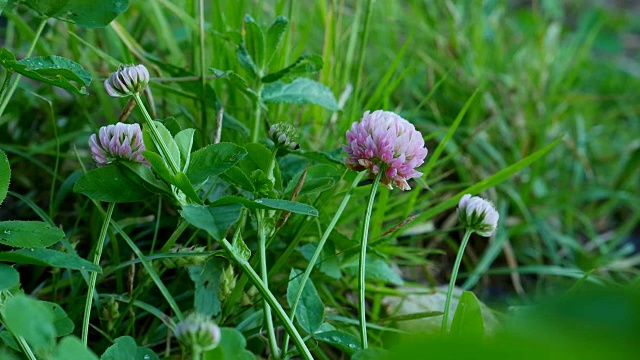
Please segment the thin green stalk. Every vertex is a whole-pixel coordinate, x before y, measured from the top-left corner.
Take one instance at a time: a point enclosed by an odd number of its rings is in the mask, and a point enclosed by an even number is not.
[[[359,261],[359,279],[358,283],[359,297],[359,317],[360,325],[361,343],[362,349],[368,348],[368,344],[366,322],[365,283],[366,254],[369,229],[369,225],[376,193],[381,178],[385,171],[383,166],[379,171],[374,180],[369,198],[369,201],[366,210],[362,232],[362,238]]]
[[[87,346],[90,315],[96,284],[98,273],[96,272],[91,272],[84,312],[82,332],[82,341],[85,346]],[[99,265],[109,224],[115,207],[115,203],[109,203],[103,224],[101,229],[96,247],[93,264]]]
[[[6,91],[10,82],[11,78],[13,74],[13,71],[9,70],[7,70],[5,76],[5,78],[2,85],[0,89],[0,104],[4,98],[5,94]]]
[[[463,257],[466,246],[471,235],[473,231],[471,229],[467,228],[456,258],[449,286],[445,303],[442,325],[441,331],[442,335],[445,335],[447,331],[447,325],[451,299],[453,294],[453,291],[458,273],[461,262]]]
[[[191,359],[194,360],[201,360],[202,356],[202,353],[197,345],[195,345],[192,347],[192,351],[191,355],[192,355]]]
[[[311,258],[307,267],[301,278],[299,287],[291,307],[290,314],[291,321],[294,321],[296,309],[302,294],[303,290],[318,259],[327,240],[349,201],[353,191],[357,185],[362,179],[366,173],[364,171],[357,174],[354,180],[345,195],[339,207],[319,242],[315,251]],[[283,344],[283,354],[287,352],[289,336],[286,334]]]
[[[259,135],[261,118],[262,112],[262,108],[260,102],[261,92],[263,88],[262,82],[260,82],[256,90],[257,97],[256,101],[256,105],[254,113],[253,125],[251,133],[251,138],[254,143],[258,141]]]
[[[201,106],[201,124],[202,140],[203,144],[207,144],[207,122],[208,124],[207,115],[206,100],[207,96],[206,91],[206,83],[207,79],[206,75],[205,41],[205,33],[204,10],[204,0],[199,0],[199,37],[200,47],[199,51],[200,59],[200,69],[201,91],[200,108]]]
[[[22,76],[18,74],[15,80],[12,84],[7,94],[2,98],[2,102],[0,104],[0,118],[1,118],[12,96],[17,88],[19,82]],[[38,26],[37,30],[28,50],[25,54],[25,58],[30,57],[40,37],[47,22],[47,19],[43,19]],[[0,126],[4,124],[8,120],[0,120]]]
[[[272,308],[282,323],[285,329],[293,338],[294,342],[298,348],[300,354],[304,359],[309,360],[313,359],[311,354],[303,339],[284,310],[275,297],[269,290],[245,258],[236,253],[232,245],[226,239],[222,239],[220,243],[232,259],[242,270],[249,278],[261,294],[263,298]]]
[[[268,276],[266,256],[266,230],[264,222],[264,210],[258,209],[256,212],[256,217],[258,229],[259,251],[259,255],[261,278],[267,291],[268,289]],[[265,321],[267,328],[267,334],[272,356],[276,359],[280,357],[280,351],[277,344],[277,342],[270,305],[265,301],[263,304],[263,309]]]
[[[152,119],[142,101],[139,94],[135,93],[133,96],[138,106],[141,110],[143,114],[143,118],[145,119],[147,127],[149,130],[157,148],[161,151],[161,154],[170,167],[174,176],[176,174],[181,171],[180,170],[174,159],[171,157],[167,146],[162,139]]]
[[[37,360],[37,359],[30,347],[26,341],[23,337],[19,335],[14,333],[11,329],[5,326],[5,330],[9,331],[27,359],[32,360]],[[6,324],[6,322],[1,311],[0,314],[0,324]],[[2,304],[1,302],[4,297],[2,292],[0,290],[0,307]],[[9,295],[7,296],[12,296],[9,291],[3,293]]]

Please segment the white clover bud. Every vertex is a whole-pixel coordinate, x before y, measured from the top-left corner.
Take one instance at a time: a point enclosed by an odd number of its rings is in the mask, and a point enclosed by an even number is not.
[[[189,348],[195,348],[200,352],[208,351],[215,348],[219,344],[221,337],[221,332],[219,327],[212,321],[210,317],[197,313],[193,313],[176,325],[175,334],[176,338],[185,346]]]
[[[464,226],[482,236],[487,237],[491,236],[494,232],[497,226],[499,215],[492,203],[480,197],[474,196],[467,194],[460,199],[457,210],[459,219]]]
[[[140,64],[141,65],[136,65],[120,66],[117,71],[113,72],[104,82],[104,86],[108,94],[113,97],[126,97],[142,91],[146,86],[148,84],[150,75],[146,67]]]
[[[278,123],[272,125],[269,130],[269,135],[277,147],[289,148],[291,150],[297,150],[299,147],[298,141],[298,136],[297,132],[293,126],[285,123]]]

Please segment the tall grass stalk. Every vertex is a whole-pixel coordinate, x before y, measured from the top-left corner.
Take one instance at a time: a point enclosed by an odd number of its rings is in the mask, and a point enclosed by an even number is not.
[[[91,272],[87,295],[85,304],[81,339],[83,344],[86,346],[88,345],[88,332],[91,310],[96,284],[98,273],[94,271],[95,272]],[[107,236],[107,232],[115,206],[115,203],[109,203],[100,232],[96,246],[93,263],[99,266],[101,258],[105,240]]]

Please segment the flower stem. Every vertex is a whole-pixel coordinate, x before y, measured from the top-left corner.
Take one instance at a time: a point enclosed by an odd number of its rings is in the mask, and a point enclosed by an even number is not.
[[[296,310],[304,288],[316,263],[328,238],[344,210],[351,197],[352,192],[365,175],[365,172],[359,172],[356,176],[350,187],[347,191],[338,209],[320,240],[314,253],[311,258],[307,267],[301,278],[299,287],[291,307],[290,314],[291,321],[294,321]],[[287,352],[289,338],[287,333],[285,337],[283,345],[283,354]]]
[[[139,94],[135,93],[133,97],[141,110],[147,126],[158,150],[160,150],[162,156],[168,164],[174,175],[181,171],[173,158],[170,154],[167,146],[161,137],[152,119],[142,101]]]
[[[462,258],[463,258],[465,248],[471,235],[473,231],[471,229],[467,228],[456,258],[454,265],[446,298],[443,317],[441,332],[444,336],[447,332],[447,325],[450,307],[450,304],[453,293],[454,288]]]
[[[257,88],[256,92],[258,97],[256,100],[256,105],[254,114],[253,125],[251,135],[251,141],[255,143],[258,139],[260,130],[260,123],[262,112],[262,108],[260,102],[261,93],[263,85],[261,81]]]
[[[378,186],[385,169],[381,168],[375,178],[372,186],[368,204],[366,210],[362,232],[362,237],[359,261],[359,279],[358,283],[359,297],[359,319],[360,323],[361,345],[362,349],[368,348],[368,344],[366,324],[365,281],[366,254],[370,220],[375,197]]]
[[[225,239],[223,239],[219,242],[233,260],[242,270],[248,277],[261,294],[263,298],[273,309],[285,328],[285,329],[292,337],[294,342],[298,348],[300,355],[306,360],[314,359],[311,354],[303,339],[284,310],[275,297],[269,290],[251,266],[248,261],[236,252],[231,244]]]
[[[17,88],[19,82],[22,76],[18,74],[15,80],[9,89],[9,90],[2,99],[2,101],[0,104],[0,118],[1,118],[13,94]],[[29,48],[25,54],[25,58],[30,57],[41,35],[44,28],[47,23],[48,19],[44,18],[39,24],[35,34],[34,38],[31,43]],[[0,120],[0,126],[4,124],[8,119]]]
[[[268,290],[268,275],[266,259],[266,232],[267,230],[264,223],[264,210],[259,208],[256,212],[256,217],[258,230],[259,250],[259,254],[261,278],[266,290]],[[272,357],[276,359],[280,357],[280,352],[277,343],[271,310],[271,308],[267,302],[263,300],[263,309],[265,321],[267,328],[267,332],[269,344],[271,351]]]
[[[94,271],[95,272],[91,272],[84,312],[82,332],[82,341],[85,346],[87,346],[88,338],[88,332],[91,309],[95,290],[98,273]],[[109,203],[109,205],[101,229],[96,247],[93,264],[100,266],[99,265],[109,224],[115,207],[115,203]]]

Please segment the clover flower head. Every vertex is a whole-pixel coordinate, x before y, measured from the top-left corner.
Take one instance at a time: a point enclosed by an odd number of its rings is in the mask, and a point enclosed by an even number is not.
[[[195,347],[202,351],[207,351],[215,348],[219,344],[221,337],[221,333],[220,329],[210,317],[197,313],[192,313],[176,325],[175,332],[176,338],[184,345],[189,348]]]
[[[142,132],[139,124],[130,124],[119,123],[101,127],[97,135],[93,134],[89,139],[89,146],[94,160],[99,168],[112,163],[118,160],[123,160],[141,163],[150,166],[142,154],[145,149],[142,136]]]
[[[351,129],[346,132],[347,142],[343,147],[348,156],[344,158],[344,164],[349,168],[356,171],[369,170],[369,178],[374,178],[380,171],[384,171],[380,181],[391,189],[393,184],[404,190],[411,190],[406,180],[422,176],[422,173],[414,169],[422,165],[428,152],[421,133],[415,129],[414,125],[393,112],[378,110],[371,113],[367,110],[360,121],[352,124]]]
[[[296,150],[300,147],[297,141],[298,139],[298,134],[296,130],[292,125],[285,123],[277,123],[270,126],[269,133],[269,137],[274,141],[275,145],[280,147],[287,148],[291,150]]]
[[[463,225],[480,235],[486,237],[488,237],[492,235],[496,229],[499,218],[499,214],[491,202],[480,197],[474,196],[467,194],[460,199],[457,210],[459,218]]]
[[[138,64],[140,65],[132,65],[120,66],[117,71],[113,72],[105,81],[104,86],[108,94],[113,97],[126,97],[142,91],[148,83],[150,75],[147,69],[144,65]]]

